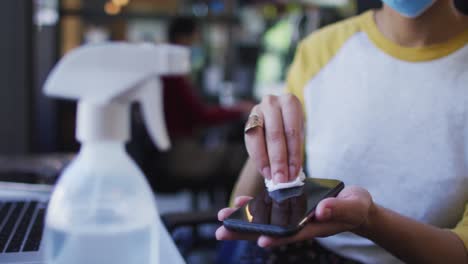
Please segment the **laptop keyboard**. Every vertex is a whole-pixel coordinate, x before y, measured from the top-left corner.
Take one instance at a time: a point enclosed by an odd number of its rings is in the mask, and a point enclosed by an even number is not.
[[[26,252],[31,251],[38,251],[42,237],[43,228],[45,213],[46,203],[35,201],[5,201],[0,203],[0,253]]]

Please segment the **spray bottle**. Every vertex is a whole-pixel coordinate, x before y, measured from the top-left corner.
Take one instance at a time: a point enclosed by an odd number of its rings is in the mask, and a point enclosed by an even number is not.
[[[155,264],[159,262],[157,212],[153,194],[142,172],[126,152],[124,144],[130,137],[130,106],[132,102],[140,103],[144,120],[149,134],[155,144],[162,150],[167,150],[170,146],[163,115],[162,89],[159,75],[182,74],[189,72],[189,52],[181,47],[163,45],[110,43],[93,46],[86,46],[76,49],[65,56],[52,71],[46,82],[44,90],[47,95],[55,97],[78,100],[76,137],[81,143],[81,148],[76,158],[60,177],[49,202],[44,233],[46,261],[51,264],[106,264]]]

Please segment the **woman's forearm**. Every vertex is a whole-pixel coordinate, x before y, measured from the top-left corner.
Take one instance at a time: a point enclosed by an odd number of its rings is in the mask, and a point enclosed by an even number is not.
[[[468,263],[468,253],[461,239],[454,233],[449,230],[442,229],[413,220],[390,210],[376,205],[371,210],[368,222],[361,227],[356,233],[371,240],[402,260],[407,263],[457,263],[464,264]]]

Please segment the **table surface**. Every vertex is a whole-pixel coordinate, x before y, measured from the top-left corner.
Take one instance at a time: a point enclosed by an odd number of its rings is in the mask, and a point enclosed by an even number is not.
[[[24,198],[43,200],[47,200],[53,187],[49,185],[27,184],[10,183],[0,182],[0,199],[26,199]],[[167,230],[160,219],[158,217],[159,233],[159,263],[169,263],[174,264],[185,263],[184,260]]]

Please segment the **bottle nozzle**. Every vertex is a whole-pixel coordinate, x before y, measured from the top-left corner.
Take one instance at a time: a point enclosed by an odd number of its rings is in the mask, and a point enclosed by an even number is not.
[[[122,127],[127,123],[119,119],[128,119],[128,105],[134,101],[138,101],[141,105],[144,120],[150,136],[155,144],[162,150],[167,150],[170,146],[169,138],[165,126],[162,91],[160,75],[185,74],[189,72],[189,52],[186,48],[170,45],[162,45],[118,43],[111,42],[99,45],[83,46],[68,53],[53,69],[46,82],[44,90],[47,95],[58,97],[78,100],[85,103],[79,103],[79,118],[77,135],[79,140],[98,139],[106,139],[107,135],[111,139],[127,139],[128,132]],[[111,131],[111,129],[123,131]],[[125,115],[121,112],[127,111]]]
[[[140,104],[144,121],[148,132],[153,142],[160,150],[164,151],[170,149],[170,142],[167,131],[165,123],[164,111],[163,102],[163,91],[160,79],[158,78],[154,78],[147,81],[144,86],[139,89],[138,93],[137,100]]]

